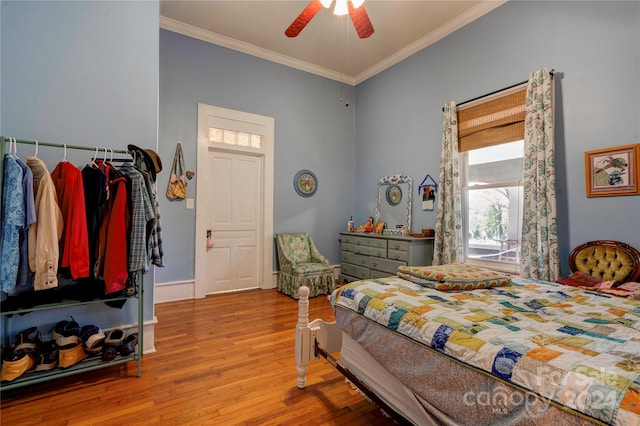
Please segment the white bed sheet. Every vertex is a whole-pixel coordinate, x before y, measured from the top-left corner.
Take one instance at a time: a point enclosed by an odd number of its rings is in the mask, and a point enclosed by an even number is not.
[[[418,426],[435,426],[440,425],[429,413],[424,406],[425,402],[386,370],[361,346],[347,334],[343,332],[342,341],[342,348],[340,354],[340,360],[344,366],[371,389],[375,389],[375,393],[392,408],[414,424]]]

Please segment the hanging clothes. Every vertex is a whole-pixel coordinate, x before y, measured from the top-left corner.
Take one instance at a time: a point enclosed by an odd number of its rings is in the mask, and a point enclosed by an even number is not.
[[[31,271],[35,273],[34,284],[34,291],[58,287],[57,273],[59,261],[59,241],[62,235],[63,225],[62,214],[58,205],[56,191],[45,163],[36,157],[27,157],[27,163],[33,174],[33,181],[35,197],[36,224],[29,228],[28,243],[29,265]]]
[[[18,268],[20,260],[19,239],[19,234],[25,223],[25,213],[23,193],[23,171],[13,154],[6,154],[4,158],[3,169],[2,225],[2,241],[0,245],[0,254],[2,261],[0,264],[0,289],[5,292],[10,293],[14,291],[16,285],[18,273]]]
[[[155,219],[148,222],[147,229],[147,268],[152,264],[159,267],[164,267],[162,240],[161,232],[159,204],[157,198],[157,194],[155,182],[152,178],[152,174],[148,171],[142,170],[136,166],[136,169],[143,175],[147,192],[152,204],[154,216]]]
[[[150,262],[154,265],[160,267],[164,267],[164,259],[162,235],[161,234],[162,230],[160,222],[160,210],[157,198],[157,192],[154,190],[152,197],[156,210],[155,220],[148,243],[148,249]]]
[[[69,270],[72,279],[76,280],[90,276],[89,259],[89,243],[87,227],[87,221],[82,172],[67,160],[59,163],[51,174],[52,180],[56,190],[58,204],[61,210],[64,222],[64,229],[60,243],[60,267]]]
[[[18,268],[18,274],[16,282],[16,287],[14,292],[16,294],[33,290],[33,283],[29,278],[30,274],[28,258],[28,231],[30,226],[36,222],[35,201],[33,187],[33,174],[30,168],[20,159],[16,158],[17,163],[23,169],[23,196],[25,211],[25,220],[24,227],[20,230],[19,237],[20,262]]]
[[[98,161],[96,165],[105,171],[108,184],[108,200],[105,206],[99,237],[95,276],[104,278],[105,294],[110,294],[119,292],[125,289],[128,276],[128,240],[130,216],[128,204],[128,192],[127,188],[129,184],[126,176],[102,161]]]
[[[98,244],[101,224],[103,219],[104,211],[108,196],[107,185],[107,179],[105,171],[96,166],[88,165],[83,168],[82,173],[84,192],[88,240],[90,275],[91,278],[98,278],[95,274],[96,264],[98,256]]]
[[[129,237],[129,255],[128,264],[130,272],[142,271],[148,272],[147,255],[147,226],[149,222],[155,219],[152,203],[147,191],[143,175],[133,167],[125,165],[117,169],[127,176],[131,183],[130,189],[131,213],[131,227]]]

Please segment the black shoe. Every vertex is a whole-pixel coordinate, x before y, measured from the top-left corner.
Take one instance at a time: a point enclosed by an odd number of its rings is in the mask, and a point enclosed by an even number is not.
[[[117,347],[121,345],[124,340],[125,336],[124,330],[120,329],[113,329],[108,332],[103,343],[107,346]]]
[[[76,344],[80,342],[80,328],[77,322],[72,318],[72,321],[68,321],[64,320],[57,323],[52,332],[52,335],[58,346],[61,347],[66,346],[72,344]]]
[[[135,352],[136,345],[138,344],[138,336],[137,332],[127,336],[121,345],[119,351],[122,356],[127,356]]]
[[[117,356],[117,348],[112,346],[109,346],[104,349],[101,359],[104,363],[105,362],[113,361]]]
[[[22,331],[15,336],[15,347],[14,351],[17,352],[23,351],[27,352],[31,352],[35,355],[41,342],[41,335],[39,330],[35,326],[30,328]]]
[[[42,343],[39,351],[35,369],[37,371],[45,371],[50,370],[58,366],[58,362],[59,350],[57,344],[53,341],[48,341]]]
[[[84,342],[85,346],[85,351],[90,355],[96,355],[102,352],[104,345],[105,335],[97,326],[93,325],[85,325],[80,332],[80,339]]]

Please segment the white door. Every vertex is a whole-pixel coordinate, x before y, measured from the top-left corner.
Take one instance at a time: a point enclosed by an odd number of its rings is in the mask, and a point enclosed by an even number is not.
[[[273,148],[274,126],[273,118],[199,104],[198,109],[198,139],[196,209],[196,257],[194,294],[197,299],[208,294],[255,288],[273,288]]]
[[[207,197],[213,202],[205,214],[211,227],[211,247],[207,249],[207,294],[218,292],[239,290],[260,287],[260,256],[259,243],[262,193],[260,181],[262,157],[223,152],[210,149],[208,162],[210,173],[207,180]]]

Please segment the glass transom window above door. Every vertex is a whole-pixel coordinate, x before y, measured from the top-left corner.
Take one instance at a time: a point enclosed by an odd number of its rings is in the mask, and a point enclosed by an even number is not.
[[[263,135],[251,133],[213,127],[209,127],[209,142],[253,148],[259,149],[263,148]]]

